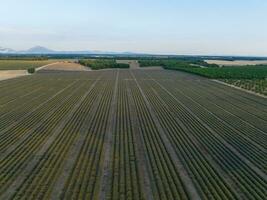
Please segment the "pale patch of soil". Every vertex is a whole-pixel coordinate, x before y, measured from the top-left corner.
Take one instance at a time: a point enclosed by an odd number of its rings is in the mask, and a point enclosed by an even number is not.
[[[239,66],[254,65],[267,64],[267,60],[251,61],[237,60],[233,61],[217,60],[206,60],[204,61],[208,63],[209,64],[216,64],[220,66]]]
[[[70,62],[59,62],[51,64],[50,64],[42,67],[36,70],[50,70],[67,71],[90,71],[90,69],[89,68],[76,63]]]
[[[28,74],[27,70],[0,70],[0,81],[3,80],[14,78],[22,76],[28,75]]]

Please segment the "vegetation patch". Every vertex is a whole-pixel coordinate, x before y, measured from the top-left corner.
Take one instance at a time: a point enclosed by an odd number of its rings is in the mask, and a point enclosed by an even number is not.
[[[29,71],[27,72],[31,74],[35,73],[35,68],[30,68],[26,71]]]
[[[194,68],[209,67],[218,67],[218,65],[214,64],[209,64],[201,60],[193,58],[185,58],[183,59],[153,59],[139,60],[140,67],[159,66],[161,66],[165,68],[166,69],[175,69],[173,70],[180,69]]]
[[[236,67],[232,67],[212,68],[191,68],[184,70],[186,71],[194,73],[200,75],[210,78],[221,79],[265,79],[267,76],[267,66],[260,65],[258,66],[252,66]]]
[[[89,67],[94,70],[104,69],[111,68],[129,68],[129,64],[120,63],[116,63],[116,60],[112,59],[94,59],[96,60],[90,59],[82,59],[84,60],[79,60],[79,63],[82,65]]]

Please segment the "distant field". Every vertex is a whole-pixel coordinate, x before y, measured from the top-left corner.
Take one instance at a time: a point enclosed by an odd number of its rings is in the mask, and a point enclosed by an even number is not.
[[[57,62],[57,60],[0,60],[0,70],[26,70],[30,68],[35,68],[55,62]]]
[[[233,61],[219,60],[206,60],[204,61],[210,64],[216,64],[220,66],[239,66],[254,65],[267,64],[267,60],[250,61],[248,60],[237,60]]]

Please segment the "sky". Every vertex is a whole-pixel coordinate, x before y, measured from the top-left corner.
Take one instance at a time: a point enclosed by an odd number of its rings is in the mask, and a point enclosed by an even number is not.
[[[267,0],[223,0],[219,1],[211,0],[108,0],[8,0],[0,0],[0,46],[21,50],[30,48],[37,45],[56,50],[95,50],[106,51],[152,53],[158,54],[221,55],[267,56]]]

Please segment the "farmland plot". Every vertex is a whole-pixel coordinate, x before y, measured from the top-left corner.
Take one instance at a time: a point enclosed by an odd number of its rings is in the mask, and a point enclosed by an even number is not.
[[[162,70],[139,70],[117,69],[116,70],[81,72],[54,72],[49,71],[25,77],[0,82],[0,199],[120,199],[174,199],[264,199],[267,195],[267,106],[266,99],[231,88],[204,78],[181,72]]]

